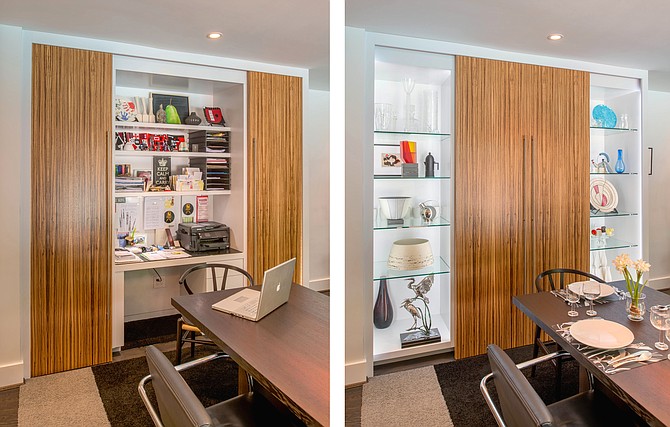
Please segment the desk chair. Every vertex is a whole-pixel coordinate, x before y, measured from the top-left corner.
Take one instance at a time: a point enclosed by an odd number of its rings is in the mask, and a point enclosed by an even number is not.
[[[183,273],[179,280],[180,286],[183,286],[189,295],[195,294],[188,283],[188,279],[192,277],[192,273],[206,269],[210,269],[213,288],[214,291],[225,290],[228,282],[230,270],[241,274],[246,287],[254,285],[252,276],[243,269],[236,266],[225,264],[200,264],[190,268]],[[182,316],[178,319],[177,328],[176,351],[176,365],[181,364],[182,356],[182,346],[188,341],[191,345],[191,358],[194,357],[195,344],[217,345],[203,335],[200,329]]]
[[[490,344],[487,350],[492,373],[485,376],[480,383],[480,389],[499,427],[512,426],[516,427],[537,426],[545,427],[558,426],[629,426],[636,425],[630,414],[622,412],[610,401],[603,396],[595,393],[592,389],[549,405],[545,404],[520,370],[543,362],[562,357],[566,353],[556,352],[516,365],[500,347]],[[500,402],[501,413],[496,407],[488,391],[487,382],[494,379],[495,388]]]
[[[185,427],[189,426],[198,427],[213,426],[240,427],[245,426],[280,426],[289,425],[278,411],[258,393],[252,392],[240,395],[230,399],[205,408],[195,395],[179,372],[219,359],[225,355],[221,353],[208,356],[174,367],[165,355],[153,346],[148,346],[145,351],[150,374],[140,381],[138,388],[141,398],[156,427]],[[145,386],[152,381],[160,412],[156,411],[148,397]]]
[[[539,274],[535,280],[536,292],[553,291],[565,289],[568,284],[577,281],[592,280],[601,283],[606,283],[604,280],[592,274],[578,270],[560,268],[547,270]],[[541,339],[541,328],[536,326],[533,347],[532,359],[537,358],[540,349],[545,354],[549,354],[550,350],[547,345],[554,341],[544,342]],[[570,358],[570,356],[555,358],[553,362],[556,368],[556,380],[555,389],[557,398],[560,394],[560,389],[563,359]],[[566,284],[565,279],[566,274],[573,275],[575,279]],[[531,370],[531,376],[535,376],[535,365]],[[549,287],[545,286],[548,281]]]

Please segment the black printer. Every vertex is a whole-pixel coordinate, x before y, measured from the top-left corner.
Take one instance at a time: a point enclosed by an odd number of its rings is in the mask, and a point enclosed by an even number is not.
[[[199,252],[201,251],[230,249],[230,231],[227,225],[216,222],[202,222],[200,223],[180,223],[178,226],[178,234],[181,245],[185,250]]]

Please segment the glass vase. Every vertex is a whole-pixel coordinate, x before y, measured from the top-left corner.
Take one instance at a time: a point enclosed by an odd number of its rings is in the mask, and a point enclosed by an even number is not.
[[[618,156],[617,161],[615,165],[615,172],[620,174],[624,172],[625,170],[625,164],[623,160],[623,158],[622,149],[618,149]]]
[[[376,328],[381,329],[389,328],[393,320],[393,309],[388,289],[387,279],[383,278],[380,282],[376,301],[373,312],[373,322]]]
[[[635,321],[642,321],[646,310],[646,295],[643,293],[638,294],[638,298],[633,298],[630,293],[627,292],[625,295],[626,299],[626,310],[628,314],[628,319]]]

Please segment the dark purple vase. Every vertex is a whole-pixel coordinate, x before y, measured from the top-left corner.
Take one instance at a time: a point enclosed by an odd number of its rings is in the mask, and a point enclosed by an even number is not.
[[[387,281],[385,278],[381,278],[378,293],[373,312],[373,324],[379,329],[383,329],[389,327],[393,319],[393,309],[388,290]]]

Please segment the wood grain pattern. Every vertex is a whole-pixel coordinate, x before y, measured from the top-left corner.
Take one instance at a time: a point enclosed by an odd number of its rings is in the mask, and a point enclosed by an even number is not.
[[[110,214],[108,141],[111,132],[112,60],[109,54],[34,44],[32,64],[31,271],[31,372],[35,376],[111,361],[111,324],[109,318],[111,273]]]
[[[288,302],[256,323],[211,309],[211,305],[233,294],[239,290],[229,290],[176,297],[172,299],[172,305],[198,327],[258,382],[298,416],[306,424],[328,426],[330,402],[329,385],[329,298],[305,287],[294,284]]]
[[[582,269],[588,267],[588,240],[585,234],[588,222],[588,99],[588,74],[580,72],[476,58],[456,57],[455,161],[455,207],[454,212],[456,328],[455,358],[459,358],[484,353],[489,342],[507,348],[532,342],[533,324],[510,304],[513,296],[533,292],[533,280],[543,269],[560,267]]]
[[[263,278],[264,271],[294,257],[298,258],[294,279],[295,283],[302,283],[302,110],[302,78],[254,72],[248,72],[247,76],[248,94],[248,160],[249,185],[248,192],[248,271],[256,278]]]

